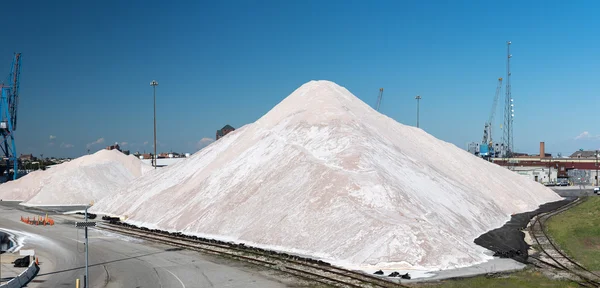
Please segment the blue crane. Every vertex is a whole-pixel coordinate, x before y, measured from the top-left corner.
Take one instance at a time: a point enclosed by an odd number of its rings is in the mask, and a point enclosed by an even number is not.
[[[483,139],[480,148],[479,155],[484,158],[488,159],[495,156],[498,151],[494,151],[493,145],[492,132],[492,128],[496,110],[497,105],[500,93],[502,86],[502,78],[499,78],[495,94],[493,101],[492,109],[490,114],[489,119],[484,126]]]
[[[7,170],[7,180],[15,180],[18,176],[18,165],[16,148],[14,136],[14,132],[17,126],[17,113],[19,94],[19,83],[21,63],[21,53],[15,53],[8,81],[9,85],[0,84],[1,93],[0,104],[0,132],[3,141],[0,144],[0,148],[2,155],[6,162],[4,170]]]

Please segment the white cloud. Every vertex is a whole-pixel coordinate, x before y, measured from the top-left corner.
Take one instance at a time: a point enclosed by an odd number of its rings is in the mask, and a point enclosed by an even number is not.
[[[574,138],[576,140],[596,139],[600,139],[600,135],[593,135],[587,131],[584,131]]]
[[[70,148],[73,148],[74,146],[74,145],[66,143],[65,144],[64,142],[60,144],[60,147],[63,148],[68,148],[66,149]]]
[[[53,146],[54,144],[54,142],[50,142],[49,141],[48,146]]]
[[[144,146],[148,145],[148,141],[144,141],[146,142],[143,142],[143,146]]]
[[[216,140],[212,139],[214,138],[204,137],[196,143],[196,147],[197,149],[201,149],[207,146]]]
[[[100,138],[95,141],[87,144],[86,146],[88,149],[93,146],[99,144],[104,143],[105,139],[104,138]]]
[[[126,142],[122,142],[118,145],[122,146],[126,146],[130,143]]]
[[[588,131],[585,131],[583,132],[577,136],[576,135],[575,140],[585,139],[590,138],[590,135]]]
[[[57,136],[51,135],[49,136],[49,140],[53,140],[57,138],[55,137]]]

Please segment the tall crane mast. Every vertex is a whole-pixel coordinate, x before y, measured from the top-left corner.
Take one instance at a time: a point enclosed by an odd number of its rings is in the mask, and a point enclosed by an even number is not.
[[[511,158],[514,151],[513,148],[513,130],[514,106],[513,99],[511,93],[511,82],[510,61],[512,57],[512,54],[510,54],[510,49],[511,41],[507,41],[507,64],[506,68],[507,78],[505,91],[505,95],[504,128],[503,141],[506,149],[504,155],[505,158]]]
[[[0,143],[0,149],[3,155],[3,158],[6,159],[5,166],[0,168],[0,174],[4,174],[4,170],[8,171],[7,176],[8,174],[7,180],[15,180],[18,176],[18,165],[16,148],[14,136],[14,132],[16,129],[17,120],[16,116],[17,112],[19,95],[19,87],[21,63],[21,53],[15,53],[8,80],[9,84],[8,85],[0,84],[1,95],[0,102],[0,134],[2,138],[2,143]],[[12,172],[12,177],[10,176]]]
[[[484,126],[483,139],[481,144],[479,153],[481,157],[487,158],[494,157],[497,151],[494,151],[493,145],[492,130],[495,114],[497,109],[497,105],[502,86],[503,78],[498,78],[498,82],[495,93],[493,101],[492,108],[488,121],[486,122]]]

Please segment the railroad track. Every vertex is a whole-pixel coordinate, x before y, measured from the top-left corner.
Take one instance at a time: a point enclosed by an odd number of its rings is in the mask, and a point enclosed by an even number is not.
[[[335,267],[320,261],[305,261],[308,259],[286,254],[245,246],[241,244],[236,244],[206,239],[200,240],[196,237],[192,237],[181,234],[175,236],[170,234],[160,233],[143,228],[128,225],[128,226],[104,223],[100,223],[96,228],[169,245],[216,255],[224,256],[278,270],[308,280],[336,287],[379,287],[383,288],[392,287],[408,287],[397,282],[393,282],[381,277]]]
[[[600,287],[600,275],[597,274],[587,269],[578,263],[563,252],[559,248],[552,240],[547,233],[545,228],[545,224],[548,219],[569,209],[583,202],[582,198],[579,198],[574,201],[555,210],[537,215],[529,228],[530,234],[538,246],[541,251],[541,257],[531,257],[541,263],[556,269],[567,272],[575,277],[581,286],[590,287]]]

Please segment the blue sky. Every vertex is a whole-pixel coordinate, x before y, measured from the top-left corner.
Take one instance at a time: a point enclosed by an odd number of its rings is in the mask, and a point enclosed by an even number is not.
[[[598,1],[360,1],[337,0],[317,1],[140,1],[12,1],[3,3],[3,40],[0,46],[0,73],[8,74],[13,52],[23,52],[18,129],[16,135],[18,154],[29,153],[59,156],[79,156],[86,153],[88,143],[105,142],[88,146],[93,151],[114,142],[126,142],[132,151],[150,151],[152,138],[152,90],[148,82],[158,80],[157,107],[159,149],[194,153],[200,139],[213,138],[216,130],[227,124],[238,127],[256,120],[303,83],[315,79],[332,80],[345,87],[370,105],[374,105],[380,86],[385,88],[381,112],[404,124],[415,125],[416,106],[414,95],[421,94],[421,127],[435,136],[464,148],[468,141],[480,141],[484,122],[488,119],[497,78],[505,76],[506,40],[512,41],[512,93],[515,100],[514,142],[516,150],[534,153],[544,140],[548,152],[567,154],[578,148],[600,148],[600,130],[593,108],[598,106],[598,81],[600,62],[598,28],[600,24]],[[500,109],[496,117],[498,127],[503,116]]]

